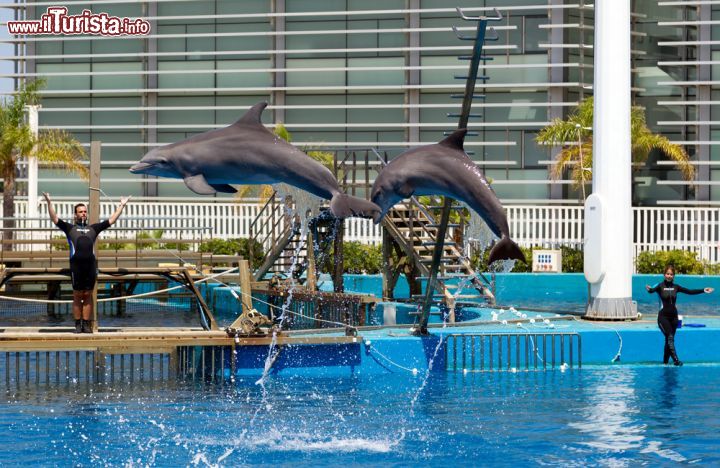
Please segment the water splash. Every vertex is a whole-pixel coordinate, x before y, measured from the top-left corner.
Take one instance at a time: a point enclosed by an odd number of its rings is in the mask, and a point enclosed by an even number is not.
[[[461,205],[469,211],[469,218],[466,230],[466,241],[475,243],[477,247],[483,249],[491,245],[496,237],[492,232],[485,221],[465,203],[461,201]]]
[[[286,199],[289,197],[294,203],[294,207],[290,209],[291,204],[286,204],[286,209],[290,207],[289,215],[298,215],[302,223],[306,223],[310,219],[318,215],[320,211],[320,207],[323,202],[322,199],[306,191],[284,183],[279,183],[272,185],[277,194],[280,199]]]

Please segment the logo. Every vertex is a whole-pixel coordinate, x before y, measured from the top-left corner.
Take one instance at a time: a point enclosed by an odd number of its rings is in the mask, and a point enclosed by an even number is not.
[[[135,35],[146,35],[150,33],[150,23],[146,20],[138,18],[123,18],[112,16],[104,12],[95,14],[85,8],[79,15],[69,15],[66,7],[55,6],[47,8],[46,14],[41,15],[40,20],[20,21],[8,21],[8,32],[13,35],[89,35],[112,36]]]

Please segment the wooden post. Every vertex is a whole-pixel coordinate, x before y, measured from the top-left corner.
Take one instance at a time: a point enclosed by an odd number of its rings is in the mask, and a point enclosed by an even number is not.
[[[334,292],[339,293],[344,292],[344,281],[343,277],[344,269],[343,244],[344,236],[344,220],[336,219],[334,229],[336,234],[334,240],[334,257],[333,276]]]
[[[244,259],[239,261],[239,279],[242,295],[241,301],[242,307],[242,313],[248,312],[253,309],[251,284],[252,278],[249,265],[249,261]]]
[[[383,260],[382,283],[382,292],[383,300],[392,300],[394,296],[393,295],[394,284],[393,277],[392,250],[392,238],[388,232],[386,227],[382,225],[382,256]]]
[[[314,242],[313,244],[314,238],[311,230],[309,230],[307,237],[307,245],[306,249],[307,255],[307,268],[306,272],[307,278],[306,283],[306,287],[308,291],[314,291],[317,289],[316,266],[315,255]]]
[[[90,155],[89,193],[88,216],[88,224],[93,224],[99,222],[100,214],[100,194],[99,190],[100,186],[101,158],[101,141],[92,141]],[[91,319],[92,321],[92,332],[95,333],[98,331],[97,310],[97,296],[98,286],[96,281],[92,295],[92,302],[93,310]]]

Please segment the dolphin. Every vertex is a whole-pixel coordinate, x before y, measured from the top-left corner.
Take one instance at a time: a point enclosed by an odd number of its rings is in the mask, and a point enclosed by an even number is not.
[[[414,195],[444,195],[464,202],[472,209],[481,216],[491,230],[500,240],[491,249],[489,263],[502,259],[516,259],[526,261],[524,256],[517,244],[510,239],[508,222],[503,207],[484,176],[463,149],[464,139],[467,129],[459,129],[438,143],[411,149],[399,155],[386,166],[375,180],[371,193],[371,200],[381,208],[380,216],[375,218],[377,223],[393,205]]]
[[[336,179],[330,170],[303,152],[272,133],[262,125],[261,115],[268,103],[262,101],[249,109],[244,116],[228,127],[210,131],[150,151],[136,164],[129,169],[131,173],[183,179],[189,189],[201,195],[211,195],[217,192],[232,193],[238,191],[229,184],[264,184],[285,183],[309,192],[321,198],[330,200],[330,209],[337,218],[344,218],[353,216],[368,217],[378,217],[380,210],[376,205],[366,200],[350,196],[342,192]]]

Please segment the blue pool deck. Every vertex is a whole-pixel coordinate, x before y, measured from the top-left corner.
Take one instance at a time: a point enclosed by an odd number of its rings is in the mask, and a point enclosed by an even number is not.
[[[486,361],[480,369],[545,368],[543,344],[537,341],[550,340],[548,334],[577,334],[580,342],[555,342],[557,347],[573,347],[573,362],[566,363],[572,368],[577,366],[580,353],[583,365],[661,364],[664,338],[656,323],[658,304],[657,295],[645,292],[645,284],[654,285],[662,279],[661,275],[633,275],[632,292],[642,316],[641,320],[616,322],[588,321],[579,318],[587,301],[587,284],[582,274],[509,274],[495,274],[496,297],[503,308],[486,308],[479,304],[463,304],[455,314],[459,325],[443,327],[438,310],[430,317],[430,336],[421,338],[412,335],[409,330],[416,317],[417,305],[400,302],[379,302],[367,317],[367,324],[376,327],[360,330],[357,343],[287,346],[282,351],[274,368],[277,373],[309,372],[315,367],[343,374],[424,371],[433,360],[433,370],[466,370],[465,365]],[[686,324],[703,326],[680,328],[676,336],[678,354],[683,363],[720,363],[720,283],[720,276],[679,276],[675,281],[689,288],[715,287],[715,293],[681,297],[678,306]],[[208,286],[208,301],[216,312],[216,317],[237,317],[239,304],[230,294],[229,288]],[[346,292],[382,295],[382,279],[380,275],[345,275]],[[251,373],[263,368],[269,350],[259,347],[241,352],[242,368]],[[407,297],[409,292],[406,281],[402,277],[395,290],[395,297]],[[504,335],[491,343],[485,338],[485,350],[478,342],[484,335]],[[320,283],[321,289],[330,290],[333,285],[326,279]],[[556,361],[569,358],[567,349],[563,357],[556,348]],[[265,305],[258,301],[255,306],[260,312],[267,313]],[[465,343],[461,344],[453,335],[465,336]],[[518,343],[515,335],[529,336]],[[343,334],[323,333],[327,338]],[[302,332],[294,332],[291,336],[302,336]],[[494,362],[490,361],[491,344]],[[553,368],[563,364],[555,361]],[[506,335],[513,335],[508,343]]]
[[[371,329],[360,329],[356,343],[287,346],[281,353],[272,370],[277,375],[326,375],[343,376],[372,374],[405,373],[425,374],[432,362],[432,371],[472,372],[486,370],[520,371],[545,369],[544,365],[563,371],[583,366],[661,365],[664,340],[654,318],[628,322],[599,322],[582,320],[572,316],[560,316],[534,313],[526,319],[500,315],[499,321],[477,321],[453,325],[431,324],[428,336],[420,337],[413,335],[409,326],[384,326]],[[676,337],[678,353],[685,365],[696,363],[720,363],[720,317],[685,317],[686,323],[705,327],[684,327],[678,330]],[[256,374],[262,367],[268,354],[267,347],[246,348],[238,354],[238,373]],[[557,338],[559,334],[567,335],[572,334],[580,337],[581,359],[579,363],[577,342],[572,342],[574,356],[570,356],[571,343],[565,340],[562,360],[559,354],[561,345]],[[478,341],[474,342],[474,351],[470,350],[472,340],[480,340],[481,335],[485,341],[484,357],[480,355]],[[550,353],[544,355],[543,346],[548,351],[555,334],[555,356],[550,364]],[[493,339],[494,356],[487,345]],[[325,336],[341,336],[341,333],[326,333]],[[528,347],[525,339],[531,336]],[[530,323],[530,317],[534,317],[535,323]]]

